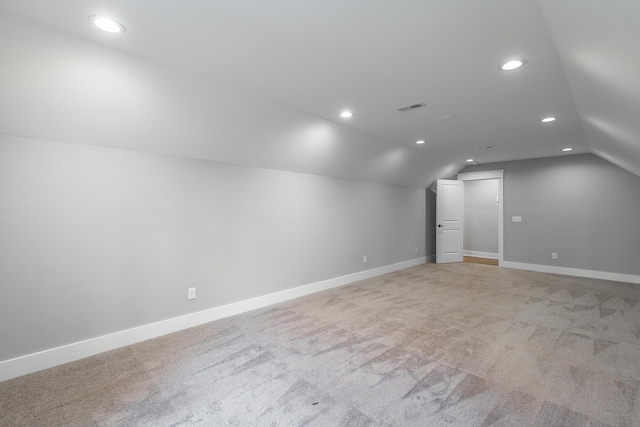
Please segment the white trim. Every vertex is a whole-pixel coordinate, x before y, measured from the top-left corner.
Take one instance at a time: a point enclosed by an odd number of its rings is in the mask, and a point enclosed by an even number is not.
[[[640,275],[632,275],[626,274],[588,270],[553,266],[504,261],[499,264],[502,267],[523,270],[528,270],[532,271],[573,276],[614,281],[637,284],[640,284]]]
[[[494,170],[490,171],[484,171],[461,173],[457,174],[457,180],[472,180],[495,179],[500,179],[504,178],[504,170]]]
[[[426,263],[426,257],[415,259],[368,270],[270,294],[238,302],[145,325],[86,340],[11,359],[0,362],[0,382],[31,373],[129,345],[231,316],[314,293],[389,273],[395,271]]]
[[[464,255],[467,256],[478,257],[482,258],[499,259],[499,254],[497,253],[493,253],[476,251],[464,250]]]
[[[504,181],[503,177],[498,179],[499,185],[499,195],[498,224],[499,228],[498,233],[498,255],[499,263],[504,261]]]

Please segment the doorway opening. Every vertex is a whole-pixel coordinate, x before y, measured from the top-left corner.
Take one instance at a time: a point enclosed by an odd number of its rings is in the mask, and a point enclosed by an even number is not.
[[[503,259],[502,249],[503,187],[503,170],[464,173],[458,174],[457,179],[465,182],[464,191],[464,261],[489,265],[500,265]]]
[[[490,223],[485,220],[478,221],[480,234],[490,225],[495,235],[495,227],[497,221],[497,254],[498,266],[504,262],[504,207],[503,200],[504,188],[503,184],[504,178],[504,170],[489,171],[459,173],[456,180],[437,179],[436,183],[436,263],[452,263],[464,261],[464,255],[480,258],[489,258],[496,259],[496,252],[495,245],[484,249],[471,249],[465,254],[464,242],[465,226],[465,196],[464,192],[465,182],[485,181],[494,180],[498,187],[498,195],[493,194],[491,203],[497,204],[497,220],[490,220]]]

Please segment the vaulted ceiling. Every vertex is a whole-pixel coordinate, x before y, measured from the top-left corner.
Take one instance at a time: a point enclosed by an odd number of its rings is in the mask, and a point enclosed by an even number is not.
[[[640,176],[640,24],[640,2],[589,0],[353,0],[342,2],[322,0],[136,0],[0,0],[0,133],[116,147],[294,171],[426,187],[436,178],[449,176],[464,167],[468,158],[480,163],[564,155],[563,148],[573,147],[571,154],[592,152]],[[92,26],[87,18],[93,14],[114,17],[126,27],[126,33],[112,36]],[[510,58],[524,58],[527,64],[514,71],[500,71],[499,64]],[[427,106],[401,113],[397,108],[420,102]],[[343,120],[338,114],[348,108],[356,116]],[[541,123],[546,116],[557,116],[556,122]]]

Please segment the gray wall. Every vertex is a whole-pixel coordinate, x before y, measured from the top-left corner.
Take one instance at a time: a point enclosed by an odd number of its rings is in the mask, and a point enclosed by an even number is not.
[[[486,180],[473,180],[465,181],[464,186],[464,250],[467,251],[488,253],[493,254],[497,257],[498,251],[498,212],[499,204],[497,200],[499,193],[499,182],[496,178]]]
[[[0,361],[6,359],[153,322],[352,273],[425,256],[425,189],[347,180],[91,146],[5,136],[0,136],[0,344]],[[197,286],[197,300],[187,301],[187,287]],[[363,255],[368,255],[368,263],[363,265]]]
[[[569,156],[468,166],[463,172],[504,169],[504,216],[505,261],[509,261],[628,274],[640,274],[640,178],[592,154],[582,154]],[[522,223],[512,223],[510,218],[515,215],[522,215]],[[559,253],[559,260],[551,260],[551,252]]]

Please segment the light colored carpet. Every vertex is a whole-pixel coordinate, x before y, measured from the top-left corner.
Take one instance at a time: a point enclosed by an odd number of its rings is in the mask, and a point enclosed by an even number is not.
[[[0,425],[5,426],[413,426],[640,426],[640,287],[628,284],[513,270],[466,263],[451,265],[424,265],[338,288],[201,326],[16,379],[0,383]]]

